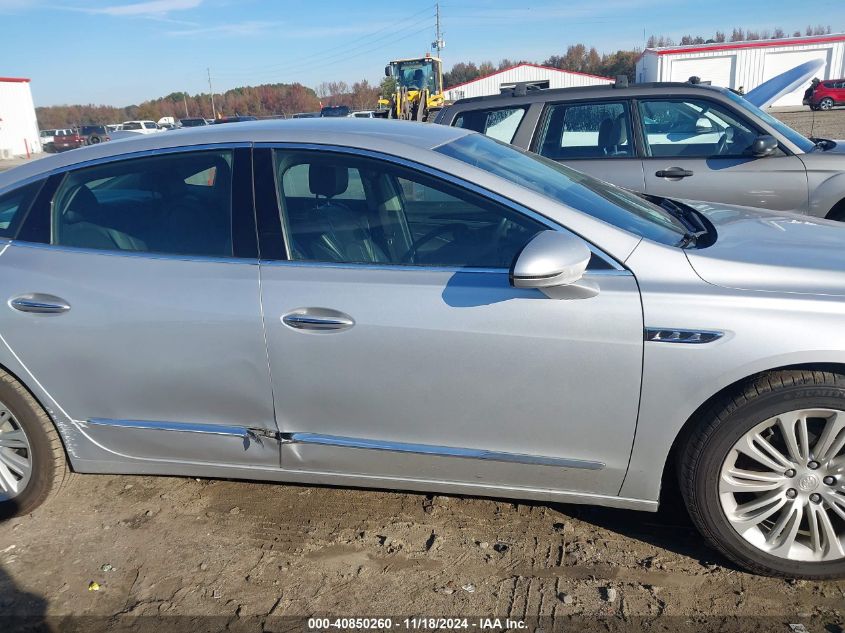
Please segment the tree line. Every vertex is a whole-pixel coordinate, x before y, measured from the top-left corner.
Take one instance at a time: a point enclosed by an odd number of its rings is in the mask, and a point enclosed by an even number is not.
[[[35,108],[40,129],[75,127],[85,124],[97,124],[118,123],[128,120],[158,120],[163,117],[183,118],[187,116],[213,118],[211,95],[207,93],[191,95],[181,92],[175,92],[163,97],[124,107],[116,107],[101,105],[61,105]],[[214,94],[214,104],[216,112],[223,115],[288,116],[294,113],[315,111],[320,109],[320,100],[314,90],[297,83],[289,84],[280,83],[235,88],[224,92]]]

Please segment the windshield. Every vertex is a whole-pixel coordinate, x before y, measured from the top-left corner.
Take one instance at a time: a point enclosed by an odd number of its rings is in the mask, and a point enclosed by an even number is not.
[[[429,60],[416,60],[418,61],[396,62],[393,65],[393,73],[399,86],[419,90],[426,88],[432,93],[437,91],[435,83],[434,63]]]
[[[437,148],[439,152],[489,172],[633,234],[664,244],[676,245],[681,242],[686,232],[682,223],[664,210],[626,190],[598,180],[535,154],[528,153],[480,134],[470,134]]]
[[[748,101],[744,98],[729,90],[724,90],[723,93],[739,106],[752,115],[761,119],[796,146],[803,152],[808,152],[814,150],[815,144],[801,134]]]

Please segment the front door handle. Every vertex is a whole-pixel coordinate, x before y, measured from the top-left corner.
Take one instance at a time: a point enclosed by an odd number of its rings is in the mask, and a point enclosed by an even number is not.
[[[348,329],[355,324],[354,320],[349,316],[341,312],[325,308],[301,308],[292,311],[282,316],[282,322],[293,329],[320,332],[328,332]]]
[[[679,178],[677,179],[693,176],[695,172],[679,167],[672,167],[666,170],[659,170],[655,172],[655,177],[666,178]]]
[[[19,311],[29,313],[54,314],[59,314],[64,313],[70,310],[70,304],[59,297],[53,295],[40,293],[30,293],[17,296],[9,300],[10,307]]]

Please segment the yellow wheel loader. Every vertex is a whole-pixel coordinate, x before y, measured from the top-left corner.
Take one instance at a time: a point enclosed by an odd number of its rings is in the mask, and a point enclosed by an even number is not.
[[[442,61],[427,54],[426,57],[391,61],[385,68],[385,76],[395,78],[396,91],[391,95],[382,95],[378,102],[377,116],[396,119],[426,121],[433,117],[444,104],[442,69]]]

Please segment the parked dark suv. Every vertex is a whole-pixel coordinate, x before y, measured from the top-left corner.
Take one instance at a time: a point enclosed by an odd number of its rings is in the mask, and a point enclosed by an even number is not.
[[[85,145],[91,145],[110,140],[108,130],[105,125],[82,125],[79,131],[79,135],[83,138]]]
[[[661,197],[719,202],[798,212],[834,219],[845,219],[845,144],[823,139],[808,139],[729,89],[694,83],[626,84],[608,85],[533,91],[522,84],[499,95],[462,99],[440,112],[435,122],[475,130],[623,187]]]

